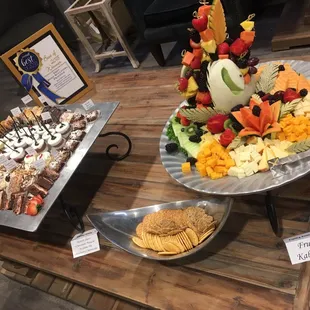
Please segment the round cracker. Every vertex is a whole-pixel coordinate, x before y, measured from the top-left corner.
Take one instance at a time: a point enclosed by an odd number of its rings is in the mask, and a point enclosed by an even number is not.
[[[146,247],[146,248],[151,249],[151,248],[146,237],[146,235],[145,231],[142,231],[142,239]]]
[[[155,239],[156,239],[158,245],[161,252],[164,252],[164,246],[163,248],[161,237],[157,235],[155,235]]]
[[[184,242],[182,238],[181,233],[180,233],[176,235],[180,243],[182,244],[186,251],[188,251],[189,250],[188,245]]]
[[[145,234],[148,244],[149,244],[151,249],[155,251],[157,251],[153,241],[152,234],[148,233]]]
[[[171,237],[171,242],[175,244],[177,246],[178,246],[181,251],[181,252],[185,252],[187,250],[185,246],[180,241],[177,237],[176,235],[172,236]]]
[[[215,229],[213,228],[203,234],[199,239],[199,244],[202,242],[213,233]]]
[[[171,242],[164,242],[163,245],[166,252],[174,252],[178,253],[180,252],[180,248],[179,250],[178,246]]]
[[[174,255],[179,253],[176,252],[168,252],[162,251],[164,252],[158,252],[159,255]]]
[[[186,228],[185,232],[188,237],[193,245],[196,246],[198,245],[199,240],[197,234],[190,228]]]
[[[136,233],[139,238],[142,238],[143,225],[142,221],[136,228]]]
[[[182,238],[182,239],[187,245],[189,249],[192,249],[193,248],[193,244],[191,242],[189,238],[185,232],[184,230],[181,234]]]
[[[143,240],[138,237],[135,237],[135,235],[132,239],[133,243],[142,248],[146,248],[145,244],[144,244]]]

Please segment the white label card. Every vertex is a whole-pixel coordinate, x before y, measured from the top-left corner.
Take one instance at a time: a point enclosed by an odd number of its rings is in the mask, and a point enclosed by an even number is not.
[[[303,234],[292,237],[285,239],[284,240],[290,259],[292,264],[296,264],[305,262],[310,261],[310,232]]]
[[[42,113],[41,114],[42,120],[45,121],[51,119],[52,119],[50,112],[44,112]]]
[[[8,160],[5,156],[1,155],[0,158],[0,164],[3,165],[8,162]]]
[[[17,107],[13,109],[12,108],[11,112],[13,116],[17,116],[22,113],[21,109],[19,107]]]
[[[21,99],[24,104],[26,104],[32,101],[33,100],[31,96],[30,95],[26,95],[26,96],[21,98]]]
[[[7,171],[11,171],[13,169],[17,167],[17,163],[12,159],[9,160],[5,163],[3,164],[5,168]]]
[[[82,104],[83,108],[87,111],[91,109],[91,108],[95,106],[94,101],[93,103],[92,99],[88,99],[85,103]]]
[[[32,155],[36,155],[37,154],[36,150],[32,147],[31,146],[27,148],[24,150],[28,153],[26,154]]]
[[[77,258],[85,255],[99,251],[100,251],[99,239],[98,238],[98,233],[96,229],[93,229],[80,234],[78,234],[71,240],[71,244],[73,256],[73,258]]]
[[[46,164],[44,160],[45,159],[40,158],[42,159],[39,159],[34,162],[32,163],[34,164],[32,164],[35,169],[39,170],[43,170],[45,168]]]

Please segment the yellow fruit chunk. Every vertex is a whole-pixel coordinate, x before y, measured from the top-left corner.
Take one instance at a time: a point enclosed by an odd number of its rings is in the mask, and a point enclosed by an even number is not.
[[[186,162],[182,164],[181,168],[183,173],[186,174],[190,173],[191,171],[191,166],[189,162]]]
[[[215,53],[216,49],[216,44],[215,40],[211,39],[213,40],[206,41],[208,42],[203,42],[201,43],[201,47],[206,51],[204,52],[211,53]]]
[[[215,40],[217,44],[217,45],[222,43],[225,41],[226,37],[226,21],[224,13],[224,10],[220,0],[214,0],[210,11],[208,27],[213,30]]]
[[[241,23],[240,24],[242,28],[246,31],[251,31],[254,27],[254,22],[252,21],[245,20],[247,21],[244,21]]]

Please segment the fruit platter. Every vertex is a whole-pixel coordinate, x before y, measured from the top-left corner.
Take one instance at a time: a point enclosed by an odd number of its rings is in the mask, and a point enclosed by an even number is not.
[[[310,165],[305,155],[301,159],[300,154],[310,149],[310,64],[302,61],[277,61],[259,64],[259,59],[251,54],[251,48],[255,38],[254,14],[240,24],[239,37],[231,38],[227,33],[224,11],[220,0],[214,0],[212,5],[202,3],[192,20],[193,27],[189,32],[191,51],[183,51],[181,72],[177,82],[176,89],[185,100],[178,107],[165,125],[160,142],[160,151],[162,162],[168,173],[177,181],[189,188],[210,194],[227,195],[242,195],[271,190],[304,176],[310,171]],[[294,163],[294,168],[288,173],[275,177],[270,170],[278,161],[287,158]]]

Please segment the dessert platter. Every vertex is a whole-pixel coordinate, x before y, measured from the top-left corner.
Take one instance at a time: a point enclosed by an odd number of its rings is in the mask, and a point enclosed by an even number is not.
[[[65,105],[60,107],[39,107],[25,108],[18,114],[8,117],[0,123],[0,225],[28,231],[35,231],[85,155],[98,136],[118,105],[118,103],[95,104],[91,110],[85,111],[80,104]]]
[[[230,196],[249,194],[268,191],[298,179],[310,171],[310,161],[307,160],[310,146],[310,67],[308,63],[300,61],[277,61],[259,64],[259,59],[251,54],[251,49],[255,36],[254,15],[250,15],[247,20],[240,23],[240,36],[232,39],[226,32],[226,25],[224,13],[220,0],[214,0],[212,6],[202,3],[192,23],[194,28],[189,30],[190,44],[192,51],[184,51],[182,55],[182,67],[176,88],[185,99],[170,117],[164,128],[160,142],[160,151],[162,162],[168,173],[176,180],[187,187],[204,193]]]

